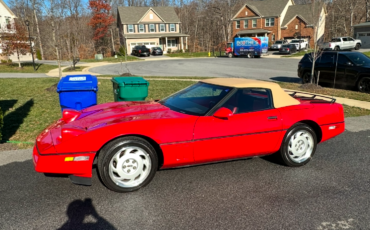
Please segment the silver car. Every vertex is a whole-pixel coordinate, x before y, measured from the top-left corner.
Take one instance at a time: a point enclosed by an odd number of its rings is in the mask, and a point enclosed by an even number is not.
[[[285,40],[277,40],[279,41],[275,41],[275,43],[271,45],[270,49],[273,50],[278,50],[283,46],[281,45],[287,44],[287,41]]]

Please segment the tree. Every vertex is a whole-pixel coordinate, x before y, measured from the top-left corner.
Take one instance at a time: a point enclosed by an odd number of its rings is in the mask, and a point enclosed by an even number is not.
[[[27,28],[22,24],[16,21],[11,25],[11,28],[10,30],[5,27],[6,28],[1,30],[1,43],[2,43],[1,47],[3,52],[2,53],[3,56],[9,56],[15,54],[17,55],[19,66],[19,68],[21,68],[20,55],[24,55],[30,50],[29,39],[27,32]]]
[[[93,16],[90,21],[89,24],[94,30],[94,35],[93,40],[95,41],[95,45],[97,50],[100,50],[100,52],[103,52],[103,48],[107,47],[106,42],[107,44],[107,36],[110,25],[114,22],[114,18],[113,17],[110,13],[111,7],[108,1],[106,0],[90,0],[89,3],[89,7],[92,11],[93,12]]]

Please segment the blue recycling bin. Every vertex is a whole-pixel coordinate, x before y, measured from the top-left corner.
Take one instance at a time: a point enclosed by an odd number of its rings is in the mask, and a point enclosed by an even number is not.
[[[60,104],[62,111],[67,108],[71,109],[80,110],[97,104],[97,98],[98,84],[97,77],[92,75],[67,75],[60,80],[57,86],[57,91],[59,94]]]

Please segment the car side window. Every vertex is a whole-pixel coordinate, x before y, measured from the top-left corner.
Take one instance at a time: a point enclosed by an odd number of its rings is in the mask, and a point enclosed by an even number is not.
[[[346,38],[342,38],[343,41],[348,41],[348,39]]]
[[[354,41],[354,39],[350,37],[348,37],[348,41]]]
[[[243,89],[239,89],[221,106],[228,108],[235,114],[239,114],[259,111],[271,109],[273,108],[272,103],[272,95],[270,89],[256,88],[245,88]]]
[[[351,61],[345,56],[341,54],[339,54],[338,59],[338,65],[347,65],[345,64]]]
[[[324,53],[319,59],[318,58],[320,64],[332,64],[334,63],[334,59],[335,55],[333,54]]]

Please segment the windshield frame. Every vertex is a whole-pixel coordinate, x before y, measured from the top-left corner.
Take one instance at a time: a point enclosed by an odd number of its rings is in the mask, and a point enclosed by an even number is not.
[[[188,115],[197,116],[209,116],[210,112],[211,112],[221,103],[230,95],[234,92],[235,88],[233,87],[229,87],[220,85],[216,85],[202,82],[198,82],[183,89],[159,101],[160,104],[167,107],[171,110],[177,112]],[[210,107],[202,113],[199,113],[181,108],[175,106],[168,103],[166,103],[169,99],[174,98],[180,95],[184,94],[188,92],[194,87],[198,86],[202,86],[203,85],[207,85],[216,87],[220,88],[224,88],[221,90],[228,90],[228,92],[223,96],[218,99],[213,106]]]

